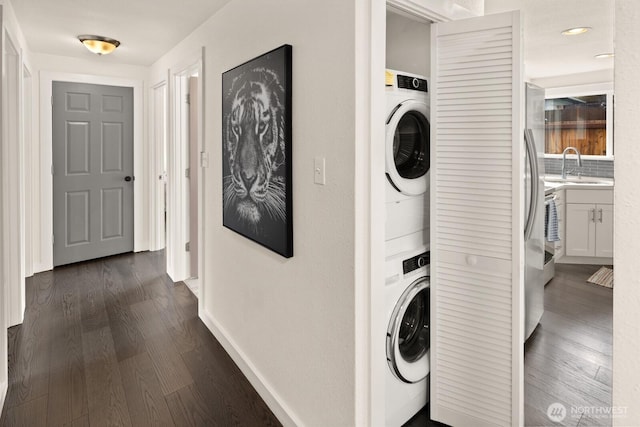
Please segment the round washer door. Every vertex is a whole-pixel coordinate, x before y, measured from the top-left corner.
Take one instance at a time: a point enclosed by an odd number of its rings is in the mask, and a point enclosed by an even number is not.
[[[394,309],[387,331],[387,358],[389,366],[396,377],[406,383],[415,383],[425,378],[429,372],[429,362],[430,332],[429,328],[430,310],[429,277],[422,277],[411,284],[401,296]]]
[[[430,164],[430,124],[429,120],[430,112],[426,103],[416,100],[409,100],[398,105],[389,118],[386,127],[386,171],[394,186],[402,193],[411,196],[422,195],[427,189]]]

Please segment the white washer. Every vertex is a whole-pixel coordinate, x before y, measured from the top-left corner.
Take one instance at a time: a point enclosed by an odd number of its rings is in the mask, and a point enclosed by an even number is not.
[[[387,69],[386,80],[386,103],[387,107],[385,169],[387,178],[386,187],[386,226],[387,256],[412,249],[429,243],[429,179],[430,157],[430,116],[428,84],[426,77]]]
[[[429,358],[430,339],[429,322],[430,313],[429,304],[430,285],[429,274],[429,254],[427,246],[423,246],[419,249],[390,257],[386,261],[386,273],[385,294],[386,308],[385,312],[388,323],[385,340],[387,363],[385,392],[386,396],[386,415],[385,426],[400,427],[428,403],[428,375],[430,371]]]

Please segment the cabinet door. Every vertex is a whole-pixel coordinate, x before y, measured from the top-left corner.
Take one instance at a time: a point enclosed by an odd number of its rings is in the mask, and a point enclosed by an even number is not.
[[[524,200],[522,180],[524,168],[524,156],[522,50],[520,15],[518,11],[432,25],[431,166],[431,289],[431,418],[451,426],[523,426],[524,260]]]
[[[576,204],[568,203],[566,206],[566,222],[565,220],[566,242],[565,247],[567,256],[595,256],[596,226],[594,219],[596,205],[590,204]]]
[[[595,256],[600,257],[613,257],[613,205],[596,205],[596,243]]]

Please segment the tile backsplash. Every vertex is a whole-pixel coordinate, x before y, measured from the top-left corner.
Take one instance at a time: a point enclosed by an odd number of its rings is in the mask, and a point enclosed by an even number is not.
[[[583,176],[610,178],[614,178],[614,160],[608,159],[604,160],[582,159],[583,167],[575,170],[571,175],[576,175],[579,173]],[[562,168],[562,158],[544,158],[545,168],[545,173],[552,175],[560,175]],[[576,168],[576,160],[574,156],[567,158],[566,165],[567,171],[570,171]]]

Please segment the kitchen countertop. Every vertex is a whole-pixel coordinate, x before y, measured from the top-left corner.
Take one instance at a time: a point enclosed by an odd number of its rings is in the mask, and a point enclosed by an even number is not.
[[[563,180],[560,175],[545,175],[544,179],[545,189],[545,196],[558,190],[565,189],[611,189],[614,185],[614,180],[610,178],[589,177],[583,176],[580,177],[571,175]]]

